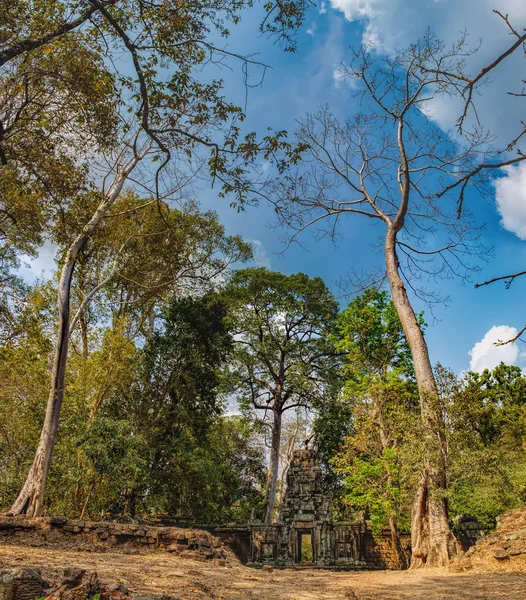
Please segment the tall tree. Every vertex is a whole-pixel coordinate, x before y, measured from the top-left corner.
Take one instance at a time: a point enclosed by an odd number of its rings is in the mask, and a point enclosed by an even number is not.
[[[290,409],[315,405],[323,395],[328,373],[332,364],[332,353],[327,338],[331,324],[337,313],[337,305],[321,278],[311,278],[301,273],[289,276],[260,268],[236,271],[225,291],[234,318],[235,346],[228,377],[231,389],[237,394],[242,405],[260,412],[270,431],[270,453],[266,487],[265,523],[271,523],[274,515],[278,478],[283,414]]]
[[[378,526],[388,526],[400,568],[407,566],[399,534],[399,519],[401,514],[400,449],[408,424],[417,404],[417,396],[411,352],[394,305],[387,292],[370,288],[350,303],[347,309],[339,315],[335,328],[336,348],[344,354],[344,372],[346,377],[344,393],[353,413],[352,425],[353,431],[348,435],[337,459],[339,470],[353,479],[347,487],[354,499],[360,498],[363,505],[359,508],[368,508]],[[370,486],[375,474],[379,475],[377,489],[364,490],[357,482],[367,480]],[[372,498],[374,506],[369,504]]]
[[[433,99],[454,90],[454,77],[437,74],[436,68],[453,73],[465,49],[462,41],[450,50],[429,34],[418,43],[393,56],[381,57],[363,48],[355,52],[354,60],[341,76],[351,79],[361,101],[361,112],[342,124],[326,108],[301,120],[297,134],[298,144],[305,150],[303,164],[278,180],[270,197],[283,223],[295,230],[294,237],[307,228],[317,226],[323,233],[333,234],[345,215],[365,218],[374,232],[381,235],[384,262],[378,279],[387,278],[393,302],[411,350],[421,403],[421,412],[428,450],[413,508],[412,531],[412,565],[445,565],[457,548],[448,522],[446,497],[445,446],[442,417],[437,405],[438,392],[425,339],[406,287],[429,299],[434,295],[418,287],[418,280],[425,275],[436,278],[452,272],[465,277],[470,257],[481,249],[474,244],[478,235],[467,215],[458,221],[452,194],[436,199],[444,181],[457,181],[480,157],[480,143],[486,141],[483,135],[473,135],[465,146],[456,145],[426,114]]]
[[[221,369],[232,347],[232,341],[228,326],[226,305],[214,293],[200,298],[174,300],[164,312],[162,328],[147,340],[141,372],[128,400],[133,403],[128,412],[133,415],[136,429],[148,440],[148,462],[149,468],[147,488],[151,503],[157,503],[157,509],[164,512],[189,511],[193,498],[198,498],[203,482],[195,486],[196,481],[201,481],[209,463],[206,455],[208,433],[223,411],[218,392]],[[191,476],[192,472],[195,477],[194,483]]]

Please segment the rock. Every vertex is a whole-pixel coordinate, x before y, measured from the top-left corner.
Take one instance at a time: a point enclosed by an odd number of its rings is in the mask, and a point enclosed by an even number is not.
[[[60,600],[84,600],[100,593],[102,589],[96,573],[86,574],[86,570],[73,568],[68,568],[63,571],[65,575],[61,582],[53,588],[51,598],[60,598]],[[118,596],[116,600],[122,600]]]
[[[273,572],[274,570],[274,568],[270,565],[264,565],[262,569],[263,571],[268,572]]]
[[[124,594],[128,594],[128,589],[123,583],[119,582],[114,582],[116,583],[111,584],[107,587],[107,591],[111,593],[112,592],[120,592]]]
[[[71,588],[76,587],[81,584],[82,580],[86,573],[87,572],[83,569],[71,567],[66,567],[63,572],[63,576],[62,578],[61,585],[65,585]]]
[[[109,592],[108,600],[129,600],[129,596],[126,594],[119,591]]]
[[[64,516],[55,516],[50,519],[50,525],[53,526],[58,527],[62,527],[68,523],[68,519]]]
[[[491,553],[496,560],[501,561],[509,559],[509,555],[507,551],[502,548],[496,548],[492,549]]]
[[[41,597],[43,588],[43,581],[39,571],[37,569],[25,568],[18,568],[11,571],[0,571],[0,600],[32,600]]]

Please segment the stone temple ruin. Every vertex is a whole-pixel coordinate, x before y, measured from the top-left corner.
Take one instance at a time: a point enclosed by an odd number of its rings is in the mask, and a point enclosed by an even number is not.
[[[335,566],[348,569],[357,568],[367,568],[365,541],[365,522],[333,522],[331,499],[323,493],[321,469],[314,451],[310,449],[296,450],[287,474],[287,487],[277,523],[270,525],[251,525],[251,563],[256,564],[269,563],[278,566],[292,566],[302,562],[316,566]]]
[[[337,522],[333,520],[332,501],[323,490],[321,469],[313,449],[295,451],[287,476],[287,487],[280,510],[278,522],[267,526],[260,523],[245,525],[198,525],[188,528],[188,522],[182,523],[175,518],[161,517],[152,522],[136,523],[96,522],[69,520],[65,517],[30,519],[23,517],[0,517],[0,543],[17,541],[45,547],[63,547],[103,551],[120,548],[123,552],[163,551],[201,560],[230,560],[227,546],[242,563],[256,567],[271,565],[278,567],[297,567],[302,564],[311,568],[350,569],[400,568],[388,531],[373,537],[371,530],[363,519],[352,522]],[[410,535],[400,534],[404,551],[409,552]]]

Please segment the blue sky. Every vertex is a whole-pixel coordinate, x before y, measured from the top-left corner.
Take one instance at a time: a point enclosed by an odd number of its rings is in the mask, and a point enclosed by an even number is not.
[[[506,28],[491,9],[498,9],[510,15],[510,20],[520,29],[526,28],[526,2],[522,0],[326,0],[310,11],[306,24],[298,36],[298,53],[285,53],[256,32],[256,15],[250,12],[228,42],[228,50],[257,54],[257,58],[272,67],[266,74],[261,86],[249,91],[246,129],[265,133],[266,128],[294,130],[295,120],[327,103],[338,117],[344,118],[352,112],[356,101],[348,84],[338,76],[338,70],[349,55],[349,47],[364,41],[374,42],[377,52],[386,53],[415,41],[429,27],[447,42],[452,42],[467,28],[474,46],[482,39],[482,46],[470,65],[474,71],[487,63],[499,49],[505,49],[511,42]],[[434,320],[429,314],[427,336],[432,360],[460,372],[471,367],[479,369],[497,364],[500,360],[526,366],[526,346],[520,343],[496,348],[493,342],[511,335],[526,323],[524,305],[526,278],[516,280],[510,291],[500,284],[474,290],[473,282],[526,268],[526,169],[515,169],[503,175],[496,198],[488,203],[477,197],[470,197],[470,207],[486,225],[483,235],[483,244],[494,247],[494,253],[468,283],[447,279],[440,284],[440,294],[450,296],[450,303],[434,307]],[[329,242],[317,242],[307,234],[302,239],[304,248],[292,247],[283,254],[282,231],[273,227],[273,211],[267,207],[250,208],[239,214],[228,207],[228,202],[203,186],[198,194],[203,208],[216,210],[230,234],[240,234],[254,243],[256,263],[287,273],[302,271],[323,278],[336,294],[342,293],[337,284],[350,270],[363,271],[380,258],[370,246],[372,239],[363,220],[349,219],[336,246]],[[506,61],[494,75],[479,101],[481,120],[502,139],[510,139],[524,117],[526,100],[509,97],[505,92],[520,87],[520,79],[526,79],[526,59],[518,54]],[[223,69],[227,95],[238,102],[244,103],[245,92],[240,69],[232,62],[233,70]],[[459,107],[445,101],[435,105],[433,119],[444,129],[452,129]],[[31,268],[33,273],[49,266],[53,251],[46,247]],[[250,76],[255,83],[261,74],[254,70]],[[416,309],[426,308],[416,300]]]

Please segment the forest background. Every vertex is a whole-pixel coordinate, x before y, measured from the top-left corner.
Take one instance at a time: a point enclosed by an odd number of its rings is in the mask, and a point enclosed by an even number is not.
[[[207,4],[167,13],[112,12],[114,3],[86,3],[101,12],[85,22],[89,25],[8,57],[5,51],[38,34],[83,8],[83,2],[56,8],[47,3],[22,2],[4,10],[2,109],[2,359],[0,433],[0,505],[7,511],[20,493],[29,470],[45,481],[52,452],[33,461],[49,396],[56,402],[49,422],[59,426],[44,506],[47,512],[94,518],[172,513],[198,521],[245,522],[253,516],[273,520],[292,451],[313,433],[342,519],[360,509],[370,517],[376,530],[389,526],[393,537],[410,526],[412,500],[427,451],[422,441],[419,397],[412,356],[390,296],[374,287],[339,305],[316,271],[328,281],[341,266],[351,237],[355,248],[370,248],[366,237],[346,235],[335,251],[319,241],[310,256],[308,275],[285,275],[262,268],[243,268],[248,260],[271,265],[261,240],[249,232],[272,208],[250,208],[252,201],[279,187],[304,160],[313,140],[289,137],[273,122],[274,129],[248,134],[242,107],[223,98],[223,92],[238,93],[234,80],[213,81],[207,75],[215,69],[225,72],[225,60],[249,75],[247,108],[253,104],[251,86],[266,70],[261,58],[233,51],[216,41],[227,34],[223,18],[230,19],[235,32],[238,9],[247,8],[263,18],[262,31],[279,38],[284,48],[293,51],[306,33],[293,33],[304,21],[305,6],[298,2],[255,9],[241,5]],[[438,364],[434,370],[440,393],[434,409],[443,424],[447,502],[451,514],[470,513],[489,526],[499,512],[524,504],[526,488],[524,382],[520,366],[499,365],[499,359],[520,364],[521,351],[516,342],[497,347],[492,342],[514,338],[519,329],[501,327],[472,352],[472,367],[495,366],[491,372],[454,374]],[[31,280],[20,266],[44,248],[56,250],[58,272],[44,279]],[[353,80],[344,63],[332,69],[329,99],[355,93]],[[470,203],[502,186],[522,181],[521,162],[499,180],[483,180],[469,198]],[[336,7],[369,35],[382,10]],[[511,268],[523,258],[523,247],[504,262],[500,234],[490,236],[498,256],[497,267]],[[443,309],[433,303],[418,323],[430,342],[435,315]],[[364,250],[365,261],[346,266],[349,273],[376,267],[378,253]],[[428,282],[413,290],[416,307],[432,293]],[[450,328],[469,324],[465,306],[457,318],[444,319]],[[219,215],[203,211],[216,192],[231,198],[215,200]],[[523,234],[499,204],[504,228]],[[20,502],[42,505],[44,499],[30,490]],[[520,296],[520,278],[505,298],[512,305]],[[499,128],[492,148],[515,137]],[[222,220],[232,232],[239,217],[244,237],[226,234]],[[431,124],[447,129],[436,114],[420,112]],[[294,250],[285,270],[292,274],[300,250]],[[485,237],[475,239],[479,261]],[[121,35],[124,24],[138,37]],[[454,288],[435,282],[446,295]],[[449,133],[448,143],[455,147],[457,134]],[[317,102],[315,80],[309,102]],[[448,349],[458,345],[448,337]]]

